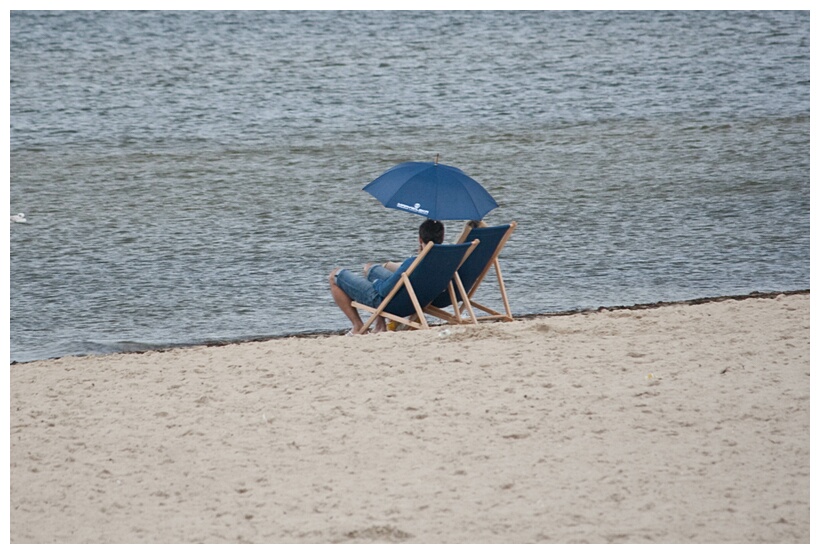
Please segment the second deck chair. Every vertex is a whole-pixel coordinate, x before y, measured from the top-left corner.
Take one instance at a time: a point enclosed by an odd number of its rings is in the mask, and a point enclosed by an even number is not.
[[[457,242],[466,242],[478,239],[481,243],[459,269],[458,274],[467,294],[468,301],[464,303],[462,295],[457,295],[457,302],[453,302],[447,293],[439,295],[427,309],[427,313],[451,323],[463,323],[461,315],[469,305],[471,311],[476,308],[488,314],[477,318],[479,320],[491,320],[496,319],[512,321],[512,315],[497,257],[518,225],[514,220],[511,224],[491,227],[478,227],[464,232]],[[501,313],[475,301],[474,295],[490,269],[494,267],[505,312]],[[452,314],[443,309],[452,305],[454,309]]]
[[[456,299],[456,290],[466,295],[466,291],[458,278],[457,270],[479,244],[479,240],[459,244],[437,245],[432,242],[428,242],[412,264],[378,307],[374,308],[354,301],[352,305],[356,308],[371,312],[370,316],[358,333],[365,333],[379,315],[414,328],[428,328],[423,309],[442,293]],[[472,313],[468,304],[468,312]]]

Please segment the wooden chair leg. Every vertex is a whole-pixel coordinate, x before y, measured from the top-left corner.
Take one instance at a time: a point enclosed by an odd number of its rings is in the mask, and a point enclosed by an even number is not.
[[[461,312],[462,309],[466,307],[468,313],[470,317],[471,323],[477,324],[478,322],[472,307],[472,305],[462,283],[458,273],[455,273],[454,279],[458,288],[460,293],[463,301],[460,307],[457,303],[453,304],[454,308],[457,312]]]
[[[511,320],[513,319],[512,317],[511,310],[505,288],[500,266],[497,259],[494,261],[494,265],[496,272],[500,291],[505,308],[507,317]]]
[[[402,280],[404,281],[405,287],[412,302],[418,316],[421,328],[425,329],[429,328],[422,308],[419,303],[416,295],[411,284],[409,279],[406,274],[402,274]]]

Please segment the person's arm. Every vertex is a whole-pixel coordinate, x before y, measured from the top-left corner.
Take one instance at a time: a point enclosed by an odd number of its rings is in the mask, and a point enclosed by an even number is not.
[[[455,242],[456,244],[466,242],[470,232],[475,228],[482,227],[487,227],[486,222],[473,220],[466,223],[462,232]]]
[[[387,295],[393,288],[397,282],[401,279],[401,275],[407,270],[416,258],[415,256],[406,259],[400,266],[399,264],[392,276],[385,280],[377,280],[374,285],[378,293],[383,297]]]

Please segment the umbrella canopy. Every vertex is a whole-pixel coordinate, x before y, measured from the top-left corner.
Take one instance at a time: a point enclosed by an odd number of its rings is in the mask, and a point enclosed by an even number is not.
[[[385,207],[414,213],[431,219],[442,220],[479,220],[499,205],[481,185],[458,168],[433,162],[406,162],[391,168],[362,189],[378,199]]]

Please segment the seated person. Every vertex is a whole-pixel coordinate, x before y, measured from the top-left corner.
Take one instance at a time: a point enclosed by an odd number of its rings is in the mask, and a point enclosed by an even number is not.
[[[351,322],[353,328],[348,334],[356,333],[362,328],[363,322],[357,310],[352,306],[351,302],[355,301],[375,308],[379,306],[414,260],[417,256],[411,256],[392,270],[386,268],[387,264],[366,264],[363,276],[346,269],[334,268],[329,277],[331,293],[335,302]],[[442,244],[444,237],[444,225],[439,221],[427,219],[419,227],[419,252],[430,240],[436,244]],[[373,332],[380,332],[386,329],[384,318],[378,316]]]
[[[471,220],[466,223],[458,242],[464,241],[472,229],[487,227],[487,224],[482,220]],[[398,262],[389,261],[382,264],[383,267],[391,272],[396,272],[400,265]],[[366,274],[371,264],[367,264],[365,267],[365,276]]]

